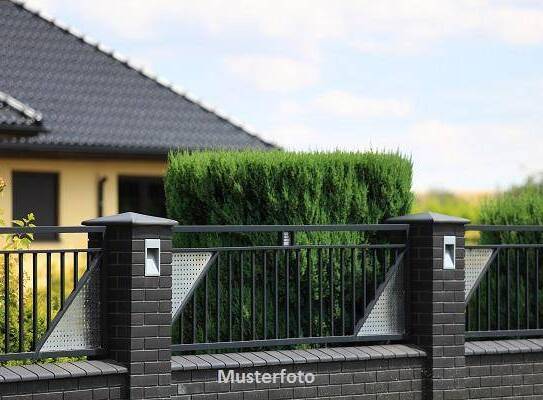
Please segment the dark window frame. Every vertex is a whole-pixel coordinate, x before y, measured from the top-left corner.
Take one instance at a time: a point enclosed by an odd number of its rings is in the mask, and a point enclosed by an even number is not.
[[[166,217],[166,211],[164,187],[164,175],[133,175],[123,174],[117,176],[117,191],[118,209],[119,213],[131,211],[161,217]],[[149,185],[155,185],[160,182],[162,193],[163,206],[160,212],[151,212],[147,210],[144,210],[140,207],[145,205],[149,206],[149,196],[144,195],[141,191],[144,190],[149,190]],[[136,207],[138,209],[128,209],[122,206],[123,201],[121,198],[123,189],[121,185],[132,182],[132,184],[136,183],[142,185],[142,186],[138,188],[138,201],[139,201],[145,204],[139,204],[139,207]]]
[[[58,226],[60,213],[60,173],[57,171],[44,171],[22,170],[13,170],[11,174],[12,180],[12,219],[20,219],[31,213],[36,213],[36,226]],[[32,177],[40,177],[53,180],[47,184],[53,184],[53,197],[51,200],[52,206],[47,214],[46,223],[44,224],[40,222],[39,210],[29,205],[28,210],[23,210],[16,207],[19,202],[18,196],[26,196],[25,189],[18,188],[21,179]],[[34,240],[40,242],[58,242],[60,238],[58,233],[48,233],[46,234],[34,234]],[[43,197],[38,196],[35,201],[43,202]],[[22,194],[20,190],[24,190]]]

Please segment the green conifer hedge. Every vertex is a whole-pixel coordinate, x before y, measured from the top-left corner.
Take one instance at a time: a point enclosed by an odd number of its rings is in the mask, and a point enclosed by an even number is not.
[[[481,205],[480,216],[480,220],[482,224],[496,225],[543,225],[543,183],[530,180],[523,185],[514,187],[502,193],[490,198]],[[509,243],[518,244],[526,243],[530,244],[539,243],[543,240],[543,236],[542,232],[483,232],[481,235],[481,242],[491,244]]]
[[[275,151],[269,152],[247,151],[206,151],[202,152],[179,152],[170,155],[165,181],[168,215],[183,225],[226,224],[335,224],[378,223],[391,216],[401,215],[409,212],[413,197],[411,192],[412,164],[410,159],[396,153],[357,152],[305,153]],[[194,245],[200,243],[208,245],[215,239],[210,235],[203,235],[197,238],[193,235],[185,244]],[[255,244],[259,236],[253,234],[247,244]]]
[[[168,215],[184,225],[228,224],[243,225],[336,224],[379,223],[388,217],[409,213],[412,200],[411,186],[412,164],[408,158],[392,153],[358,153],[350,152],[314,153],[213,151],[171,154],[165,180]],[[234,337],[261,337],[264,330],[263,319],[258,317],[254,331],[250,333],[250,323],[240,323],[250,320],[254,312],[267,317],[279,312],[271,302],[266,313],[261,308],[264,301],[262,291],[258,291],[253,299],[250,284],[230,292],[227,273],[218,274],[218,261],[204,282],[194,290],[192,307],[187,308],[173,326],[173,337],[175,344],[183,341],[203,342],[207,340],[217,341],[229,335],[226,302],[219,302],[213,290],[207,291],[204,287],[227,289],[235,310],[234,325],[244,332],[234,329]],[[176,247],[207,247],[217,245],[274,245],[278,239],[277,233],[247,234],[178,234],[174,239]],[[295,235],[296,244],[348,244],[370,241],[375,244],[377,239],[358,232],[316,232],[311,234],[300,232]],[[252,258],[239,255],[236,261],[236,283],[242,275],[249,280],[264,282],[262,265],[266,264],[264,252],[255,252]],[[302,252],[298,255],[304,260],[298,271],[298,280],[302,276],[305,283],[309,278],[315,288],[319,279],[316,267],[308,270],[308,265],[317,265],[318,252],[306,253]],[[325,287],[337,297],[341,278],[339,264],[344,252],[329,252],[327,262],[335,278],[326,280]],[[278,281],[283,282],[294,279],[293,269],[283,267],[285,260],[279,256]],[[287,288],[280,286],[275,287],[278,298],[295,298],[295,284]],[[280,332],[292,334],[294,324],[288,325],[282,317],[275,323]],[[356,299],[357,309],[362,311],[366,293],[358,290]],[[318,322],[304,313],[301,323],[304,327]],[[333,329],[321,322],[321,334],[334,336]],[[305,284],[301,287],[301,299],[313,298]],[[216,313],[216,303],[222,309],[220,321],[207,316]],[[294,251],[283,254],[295,265]],[[353,280],[362,281],[362,272],[358,271]],[[333,281],[336,287],[332,290],[326,285]],[[341,301],[336,297],[334,303],[337,309]],[[380,261],[375,259],[372,265],[376,268]],[[348,292],[348,298],[354,297],[354,292]],[[338,308],[333,315],[341,315]],[[257,308],[252,312],[251,303]],[[214,332],[212,337],[205,332]],[[266,285],[270,287],[271,277]]]

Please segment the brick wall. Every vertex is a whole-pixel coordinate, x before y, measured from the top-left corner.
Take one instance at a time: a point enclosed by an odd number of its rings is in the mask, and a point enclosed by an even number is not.
[[[130,399],[169,399],[170,393],[171,359],[171,325],[172,269],[171,264],[172,254],[171,227],[176,221],[128,213],[113,217],[104,217],[85,222],[86,225],[107,225],[104,248],[107,258],[103,271],[107,294],[106,317],[107,323],[106,346],[110,357],[124,364],[127,368],[128,390]],[[160,276],[145,276],[145,239],[160,239]]]
[[[213,400],[254,399],[258,400],[315,398],[364,399],[421,399],[421,370],[425,353],[406,346],[391,346],[368,346],[352,348],[340,348],[312,350],[256,352],[252,353],[224,354],[217,359],[213,357],[174,357],[172,381],[173,391],[172,399],[181,400]],[[262,372],[277,373],[284,369],[288,372],[310,372],[315,374],[315,382],[303,385],[286,383],[261,384],[217,383],[219,369],[232,370],[238,373],[258,371]],[[248,366],[242,368],[239,364]]]
[[[6,367],[0,367],[0,400],[101,400],[128,399],[126,380],[127,369],[115,363],[100,361],[83,361],[69,363],[47,364],[33,364],[24,366]]]
[[[408,330],[414,344],[423,349],[427,355],[424,367],[423,382],[425,398],[459,400],[467,399],[467,392],[463,381],[466,375],[464,349],[465,334],[464,263],[464,233],[467,220],[433,213],[419,214],[389,219],[387,222],[410,224],[408,242],[409,254],[408,267],[411,298],[409,306],[409,318],[410,326]],[[447,236],[455,238],[455,269],[445,269],[443,256],[444,240]]]
[[[538,339],[530,340],[512,340],[485,342],[471,342],[466,345],[466,363],[469,376],[466,381],[470,399],[495,399],[499,398],[514,399],[524,398],[529,399],[543,399],[543,340]]]
[[[255,399],[259,400],[336,398],[341,399],[425,399],[429,393],[424,391],[422,377],[426,355],[423,351],[415,347],[404,345],[369,346],[280,351],[252,352],[208,355],[172,356],[171,398],[175,400],[204,400]],[[130,394],[128,387],[128,369],[116,362],[95,360],[53,364],[33,364],[22,366],[0,367],[0,400],[39,400],[74,399],[91,400],[128,399]],[[468,342],[465,347],[467,376],[464,380],[469,399],[543,399],[543,339]],[[315,374],[315,382],[306,385],[284,383],[258,384],[217,383],[219,369],[242,373],[258,371],[278,374],[283,368],[288,372],[310,372]]]

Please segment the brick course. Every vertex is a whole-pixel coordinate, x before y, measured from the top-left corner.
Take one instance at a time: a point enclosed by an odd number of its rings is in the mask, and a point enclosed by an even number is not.
[[[466,377],[464,347],[465,338],[464,293],[464,233],[466,220],[432,213],[425,213],[391,219],[387,222],[410,224],[408,239],[408,270],[411,299],[409,306],[409,330],[414,344],[421,347],[427,354],[423,375],[424,399],[435,399],[454,400],[467,399],[468,393],[463,382]],[[443,269],[444,236],[454,236],[456,240],[455,269]]]
[[[100,218],[85,222],[86,225],[107,225],[104,243],[106,259],[102,269],[107,290],[106,321],[106,346],[110,357],[125,365],[128,370],[128,390],[130,399],[170,399],[171,363],[171,314],[172,280],[171,273],[172,227],[175,221],[129,213],[116,216]],[[160,239],[160,276],[145,276],[145,239]],[[91,237],[91,242],[95,241],[96,237]]]
[[[171,383],[168,387],[166,396],[179,400],[200,399],[316,399],[328,398],[351,399],[423,399],[423,374],[426,354],[416,348],[403,345],[385,345],[327,349],[328,353],[335,353],[335,359],[318,350],[309,351],[303,350],[224,354],[220,355],[173,357]],[[96,400],[129,399],[127,369],[117,363],[98,361],[55,364],[35,364],[17,367],[0,367],[0,400],[31,400],[82,399]],[[470,342],[465,345],[467,376],[464,380],[468,399],[492,399],[496,398],[513,399],[543,399],[543,339],[538,339],[513,340]],[[223,368],[232,369],[238,373],[259,371],[274,373],[284,368],[289,372],[305,371],[315,373],[315,383],[302,386],[286,383],[263,384],[217,383],[218,363],[205,362],[215,357],[223,361]],[[292,359],[302,357],[307,361],[303,363],[285,363],[269,353]],[[144,398],[151,398],[157,394],[152,385],[143,390]],[[316,361],[311,354],[321,354]],[[240,363],[253,366],[240,368]],[[368,356],[377,354],[381,355],[373,359]],[[266,353],[269,357],[263,362]]]
[[[341,399],[421,399],[421,374],[423,361],[423,357],[411,358],[405,357],[351,362],[340,362],[334,361],[325,363],[327,368],[322,368],[322,363],[295,364],[232,369],[237,373],[260,371],[272,373],[279,372],[284,368],[289,372],[305,371],[315,373],[315,383],[302,386],[287,383],[259,384],[217,383],[217,369],[178,371],[172,373],[172,400],[192,400],[213,399],[217,400],[238,399],[244,400],[251,399],[265,400],[286,399],[336,398]]]
[[[73,399],[82,400],[86,399],[93,400],[119,400],[128,398],[126,382],[127,378],[127,369],[115,363],[97,361],[64,363],[54,364],[34,364],[18,367],[0,367],[0,400],[66,400]],[[28,372],[31,376],[23,380],[23,371]]]
[[[468,374],[466,385],[470,399],[517,399],[521,398],[530,399],[543,399],[543,339],[526,339],[524,340],[510,340],[471,342],[466,344],[466,362]]]

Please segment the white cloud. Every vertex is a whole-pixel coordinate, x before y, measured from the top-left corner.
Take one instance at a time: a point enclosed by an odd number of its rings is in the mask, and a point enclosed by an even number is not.
[[[287,46],[297,43],[300,48],[307,49],[318,47],[328,40],[338,39],[360,50],[370,52],[395,52],[403,53],[423,50],[442,40],[451,38],[482,37],[515,45],[543,44],[543,4],[539,2],[530,2],[514,0],[379,0],[340,1],[320,0],[233,0],[229,1],[209,0],[155,0],[151,2],[144,0],[81,0],[70,2],[58,0],[31,0],[30,3],[53,11],[67,8],[66,12],[76,12],[86,18],[92,19],[120,34],[131,38],[155,36],[165,24],[197,26],[210,33],[220,35],[230,34],[239,37],[259,35],[282,39]]]
[[[519,46],[543,45],[543,2],[539,0],[354,0],[350,1],[310,0],[198,0],[153,0],[80,0],[68,2],[64,0],[31,0],[33,4],[48,10],[50,14],[69,16],[94,28],[106,38],[116,34],[127,38],[147,39],[146,46],[151,47],[162,43],[163,36],[173,37],[184,28],[207,45],[214,38],[232,45],[227,52],[240,51],[244,56],[231,56],[224,61],[233,74],[264,90],[286,92],[320,84],[319,58],[307,52],[316,49],[334,49],[327,56],[334,63],[340,61],[345,44],[363,52],[412,53],[432,49],[447,40],[472,40],[483,39]],[[540,122],[536,95],[529,95],[526,107],[512,93],[529,91],[521,87],[500,91],[494,96],[473,86],[471,90],[487,93],[482,104],[488,106],[488,98],[507,98],[514,112],[506,111],[500,121],[521,115],[525,124],[467,123],[432,120],[432,115],[423,116],[421,121],[409,126],[411,108],[408,102],[394,98],[382,98],[345,92],[325,92],[316,100],[298,98],[284,99],[275,116],[271,117],[270,128],[261,130],[284,147],[299,149],[369,149],[398,149],[413,156],[415,164],[415,182],[418,189],[438,186],[458,189],[503,187],[541,170],[542,145],[537,127]],[[386,134],[390,127],[376,124],[396,116],[397,131]],[[333,83],[343,84],[342,69],[332,71]],[[320,126],[317,121],[323,115],[333,123]],[[370,126],[359,121],[383,118]],[[164,45],[174,53],[179,49],[165,41]],[[473,118],[480,117],[481,108],[473,109]],[[338,123],[342,118],[356,120],[345,124]],[[222,48],[216,48],[217,57],[223,57]],[[543,86],[539,85],[539,93],[543,94]],[[278,56],[263,55],[264,51]],[[323,92],[328,87],[317,87]]]
[[[335,90],[327,92],[319,96],[313,101],[313,105],[317,110],[332,116],[352,118],[357,119],[406,117],[410,114],[411,108],[410,104],[404,101],[393,99],[379,99],[357,95],[344,91]]]
[[[488,36],[493,36],[500,37],[505,41],[512,44],[523,45],[533,45],[543,43],[543,9],[517,8],[510,6],[508,7],[500,7],[490,10],[487,17],[483,20],[483,28],[486,32]]]
[[[310,86],[316,83],[319,79],[319,71],[317,67],[312,64],[284,57],[279,57],[263,55],[244,55],[242,56],[232,56],[225,59],[225,63],[228,69],[236,75],[239,79],[244,80],[254,85],[261,90],[277,92],[288,92]]]
[[[317,147],[317,143],[321,148],[322,141],[320,137],[320,133],[301,123],[294,123],[275,127],[266,131],[265,137],[277,144],[288,150],[315,150]]]
[[[358,121],[363,121],[377,119],[398,119],[407,117],[412,114],[412,106],[408,101],[390,98],[376,98],[352,93],[348,91],[340,90],[331,90],[322,93],[310,100],[306,101],[299,101],[287,99],[280,102],[277,108],[277,113],[284,119],[301,118],[309,118],[316,115],[332,119],[336,119]]]
[[[452,123],[436,120],[428,120],[416,123],[407,130],[406,134],[386,139],[377,136],[376,141],[389,148],[399,146],[402,151],[412,154],[415,166],[415,187],[420,190],[438,187],[462,190],[471,189],[489,189],[504,188],[513,182],[518,183],[530,175],[541,171],[540,154],[543,149],[541,145],[537,128],[531,125],[517,124],[469,123]]]
[[[277,109],[278,114],[282,116],[289,117],[299,115],[306,112],[306,107],[299,102],[291,99],[281,100]]]
[[[481,186],[491,189],[507,187],[510,183],[519,183],[529,175],[541,172],[540,156],[542,149],[537,128],[535,126],[519,124],[460,124],[454,125],[434,122],[415,125],[412,129],[413,146],[419,146],[414,151],[414,157],[417,163],[421,181],[427,186],[454,187],[470,186],[474,188]],[[436,155],[431,152],[431,148],[437,148]],[[441,132],[447,132],[446,136],[442,139]]]
[[[333,135],[313,127],[302,124],[286,125],[277,127],[268,131],[268,135],[281,145],[289,149],[302,150],[313,150],[317,147],[322,150],[342,149],[347,150],[398,150],[404,154],[412,156],[414,163],[414,186],[416,190],[427,190],[433,188],[445,188],[455,190],[492,190],[498,188],[505,188],[512,183],[521,183],[527,176],[542,172],[540,155],[543,150],[537,128],[531,125],[499,124],[459,124],[436,120],[424,120],[413,124],[405,132],[391,134],[359,132],[334,131]]]

